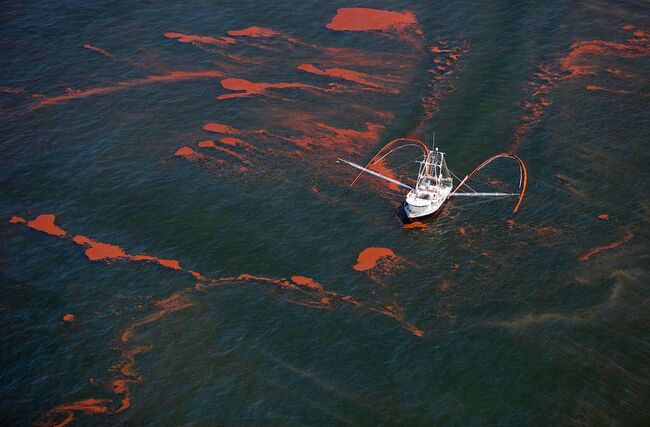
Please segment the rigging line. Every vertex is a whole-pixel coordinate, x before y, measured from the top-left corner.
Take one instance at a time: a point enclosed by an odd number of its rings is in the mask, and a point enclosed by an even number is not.
[[[413,162],[413,160],[408,160],[410,161],[407,161],[401,164],[396,165],[392,168],[395,169],[400,168],[408,164],[414,163]]]
[[[465,186],[475,193],[477,192],[477,191],[473,189],[470,185],[467,184],[467,182],[465,182],[464,185]],[[463,180],[454,175],[459,181],[459,182],[463,182]]]
[[[462,182],[462,179],[461,179],[449,169],[447,170],[460,182]],[[471,190],[474,192],[476,192],[475,190],[466,183],[465,186],[466,186]]]
[[[422,149],[423,154],[428,155],[429,151],[427,147],[421,141],[413,139],[405,138],[398,138],[391,141],[385,145],[375,154],[371,160],[367,163],[365,168],[368,168],[385,150],[390,148],[394,145],[401,142],[405,142],[409,143],[418,144],[418,147]],[[355,178],[351,183],[350,186],[353,186],[357,180],[361,177],[364,171],[362,170]]]
[[[455,178],[460,181],[461,179],[450,169],[448,169],[451,175]]]
[[[485,181],[483,181],[473,177],[472,179],[480,183],[498,190],[502,190],[502,189],[496,186]]]
[[[521,158],[511,153],[500,153],[489,158],[484,161],[478,166],[467,176],[461,182],[452,192],[450,196],[457,192],[471,177],[490,163],[499,158],[508,158],[512,159],[518,163],[520,173],[519,186],[520,189],[519,198],[513,210],[513,213],[517,213],[522,202],[525,194],[527,183],[527,172],[525,164]]]
[[[475,178],[471,178],[486,185],[492,186],[494,188],[500,188],[486,182],[479,180],[481,179]],[[502,166],[494,165],[496,166],[492,166],[492,168],[505,170],[509,169],[508,167],[501,165]],[[473,169],[468,167],[465,163],[459,161],[455,161],[465,168],[471,171]]]
[[[496,186],[487,182],[486,182],[474,177],[470,178],[480,183],[488,186],[498,190],[502,190],[502,188]],[[460,181],[460,180],[455,174],[454,176]],[[469,188],[471,189],[467,183],[465,185]],[[451,173],[451,170],[450,171]]]
[[[413,144],[405,144],[407,145],[402,145],[392,149],[379,158],[373,161],[376,163],[382,160],[391,154],[399,149],[409,147],[414,147],[419,148],[419,145]]]

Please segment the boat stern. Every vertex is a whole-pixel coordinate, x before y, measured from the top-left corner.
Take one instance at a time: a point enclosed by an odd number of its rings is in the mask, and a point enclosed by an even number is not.
[[[415,191],[412,191],[408,193],[406,198],[404,202],[404,210],[408,218],[411,219],[420,217],[425,216],[431,213],[430,209],[431,205],[430,201],[425,199],[419,198]]]

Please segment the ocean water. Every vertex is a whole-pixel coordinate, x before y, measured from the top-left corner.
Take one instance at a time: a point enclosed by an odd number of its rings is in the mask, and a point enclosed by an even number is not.
[[[650,21],[645,1],[417,2],[207,2],[47,2],[35,0],[3,3],[0,31],[0,142],[3,156],[0,171],[0,327],[0,421],[1,425],[645,425],[650,422],[650,271],[648,262],[650,101]],[[350,188],[355,171],[335,161],[340,157],[364,164],[389,141],[401,137],[423,139],[431,130],[452,171],[462,177],[488,157],[507,151],[525,160],[528,178],[526,194],[516,214],[513,199],[488,202],[450,200],[437,218],[405,225],[399,204],[405,194],[366,177]],[[512,187],[519,173],[515,162],[500,158],[481,177]],[[406,180],[416,153],[403,151],[381,169]]]

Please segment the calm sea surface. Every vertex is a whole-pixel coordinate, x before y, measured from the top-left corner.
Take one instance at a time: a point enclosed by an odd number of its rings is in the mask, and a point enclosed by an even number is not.
[[[650,232],[650,24],[648,4],[642,1],[263,2],[259,1],[103,2],[5,1],[0,14],[0,322],[0,425],[45,425],[650,425]],[[422,138],[432,129],[451,169],[461,177],[489,156],[511,151],[526,161],[529,186],[518,214],[511,213],[516,200],[450,200],[438,217],[405,228],[399,206],[403,193],[367,178],[350,188],[355,171],[335,162],[338,156],[364,164],[387,142],[398,137]],[[509,184],[518,178],[517,164],[501,158],[484,177],[494,184]],[[369,247],[389,256],[359,266],[357,257]],[[401,154],[387,167],[404,179],[399,167],[417,155]]]

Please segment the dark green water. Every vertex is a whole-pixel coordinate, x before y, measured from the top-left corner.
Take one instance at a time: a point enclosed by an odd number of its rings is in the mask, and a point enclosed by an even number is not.
[[[26,2],[5,3],[0,19],[0,124],[1,286],[0,419],[2,425],[69,422],[81,425],[647,425],[650,421],[650,299],[648,262],[650,101],[650,22],[645,2],[371,2],[367,3],[199,2]],[[526,161],[530,181],[520,212],[513,215],[511,201],[475,205],[453,202],[424,228],[403,229],[395,203],[400,195],[364,183],[352,190],[346,185],[355,174],[334,162],[339,155],[362,163],[390,139],[434,129],[451,168],[463,174],[492,154],[513,150]],[[325,27],[343,6],[413,12],[418,24],[398,31],[334,31]],[[89,259],[71,237],[77,235],[118,246],[128,253],[178,260],[183,269],[200,272],[203,289],[191,275],[149,261]],[[219,81],[226,78],[307,84],[317,88],[275,88],[240,98],[216,99],[229,92]],[[172,32],[217,38],[252,25],[273,29],[279,34],[269,38],[235,37],[235,42],[182,43],[163,34]],[[399,258],[395,269],[353,270],[358,254],[367,247],[389,247]],[[300,63],[363,72],[389,90],[372,90],[352,81],[297,70]],[[14,215],[29,220],[50,213],[69,235],[60,238],[9,221]],[[274,279],[307,276],[322,284],[326,290],[292,289],[262,279],[221,281],[242,274]],[[235,136],[253,147],[220,145],[221,136],[201,129],[208,122],[249,130]],[[376,136],[337,137],[321,125],[366,132],[368,123],[381,125]],[[224,77],[149,79],[179,71],[221,71]],[[431,46],[464,53],[437,72],[433,60],[449,61],[449,53],[430,52]],[[113,88],[56,101],[67,89]],[[244,158],[198,145],[207,138]],[[183,145],[204,156],[185,158],[173,155]],[[187,307],[159,302],[178,294]],[[114,389],[120,379],[128,382],[128,391]],[[436,96],[436,109],[421,99]],[[106,50],[106,54],[83,47],[85,43]]]

